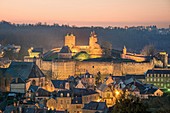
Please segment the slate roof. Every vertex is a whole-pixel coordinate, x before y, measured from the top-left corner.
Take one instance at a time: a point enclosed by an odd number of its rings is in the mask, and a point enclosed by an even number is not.
[[[63,46],[59,53],[72,53],[72,52],[68,46]]]
[[[37,86],[31,85],[28,90],[32,90],[30,91],[35,92],[38,90],[39,86]]]
[[[69,81],[65,80],[51,80],[51,81],[55,88],[64,89],[65,89],[65,83]]]
[[[43,48],[33,48],[32,52],[38,52],[43,53]]]
[[[26,82],[21,78],[15,78],[17,79],[13,79],[11,83],[12,84],[21,84]]]
[[[145,73],[148,74],[170,74],[170,70],[166,70],[168,69],[164,70],[163,69],[157,70],[158,69],[154,70],[149,70]]]
[[[93,75],[88,72],[84,73],[86,74],[80,76],[80,78],[90,78],[90,77],[94,78],[94,75]]]
[[[39,69],[37,65],[36,65],[32,62],[15,62],[13,61],[7,70],[6,70],[4,75],[7,76],[12,76],[14,78],[20,77],[21,78],[24,80],[28,80],[26,79],[30,78],[44,77],[44,75],[40,69]]]
[[[126,75],[125,78],[127,79],[131,78],[138,79],[145,79],[145,75]]]
[[[99,110],[103,111],[107,109],[106,103],[104,102],[97,102],[91,101],[90,103],[86,104],[85,105],[83,109],[94,110]]]
[[[61,94],[63,94],[62,98],[63,97],[70,97],[72,96],[72,91],[70,90],[64,90],[62,91],[58,91],[56,96],[59,97],[61,97]],[[68,95],[69,93],[69,96]]]
[[[82,97],[75,97],[71,100],[71,104],[82,104]]]
[[[105,91],[106,87],[107,88],[109,87],[105,84],[101,84],[98,89],[98,90],[103,91]]]
[[[52,94],[48,91],[42,88],[39,88],[36,93],[38,93],[38,96],[36,97],[50,97],[51,95]]]
[[[99,93],[91,89],[85,89],[79,88],[75,88],[73,89],[74,97],[78,96],[76,97],[79,97],[93,94],[97,94]]]
[[[4,74],[7,69],[8,68],[0,68],[0,74],[3,75],[4,75]]]

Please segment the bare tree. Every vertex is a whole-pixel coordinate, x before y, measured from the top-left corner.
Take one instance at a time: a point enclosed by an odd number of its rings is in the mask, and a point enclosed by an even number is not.
[[[148,45],[144,46],[144,47],[141,52],[141,54],[148,56],[152,56],[156,54],[157,50],[155,49],[154,45],[150,45],[152,44]]]

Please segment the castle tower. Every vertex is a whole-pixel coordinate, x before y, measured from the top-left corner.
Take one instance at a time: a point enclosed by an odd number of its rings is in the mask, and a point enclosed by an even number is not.
[[[89,42],[89,46],[93,46],[97,43],[98,39],[97,41],[97,36],[94,31],[92,33],[91,31]]]
[[[125,46],[124,46],[123,50],[123,54],[127,54],[127,50]]]
[[[65,44],[64,45],[69,47],[70,49],[75,46],[75,37],[71,32],[69,35],[68,33],[65,37]]]

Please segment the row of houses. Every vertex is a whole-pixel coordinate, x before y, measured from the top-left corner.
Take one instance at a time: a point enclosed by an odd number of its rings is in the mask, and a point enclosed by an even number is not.
[[[116,76],[112,76],[110,75],[105,78],[102,83],[95,85],[96,81],[95,76],[87,72],[85,74],[78,76],[71,76],[65,80],[53,80],[45,81],[45,76],[43,73],[34,62],[12,62],[9,68],[0,68],[1,74],[0,84],[1,91],[6,92],[14,93],[21,96],[18,98],[14,97],[17,101],[14,102],[14,105],[19,109],[24,110],[27,108],[34,108],[34,110],[43,109],[73,113],[78,112],[76,113],[93,112],[91,113],[100,112],[108,112],[108,108],[113,106],[116,100],[120,97],[123,92],[129,94],[139,97],[141,99],[147,99],[151,96],[162,96],[163,94],[162,90],[152,84],[142,82],[134,77]],[[149,74],[149,70],[146,74]],[[168,77],[168,75],[165,76]]]

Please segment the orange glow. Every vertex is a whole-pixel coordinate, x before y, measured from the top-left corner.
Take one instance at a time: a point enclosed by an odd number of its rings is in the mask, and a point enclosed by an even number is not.
[[[29,23],[44,22],[51,23],[68,24],[82,26],[96,25],[100,26],[117,25],[141,25],[156,24],[156,25],[168,27],[170,23],[170,14],[169,16],[170,8],[170,1],[168,0],[42,0],[0,0],[0,20],[5,20],[18,23],[24,23],[22,22]]]

